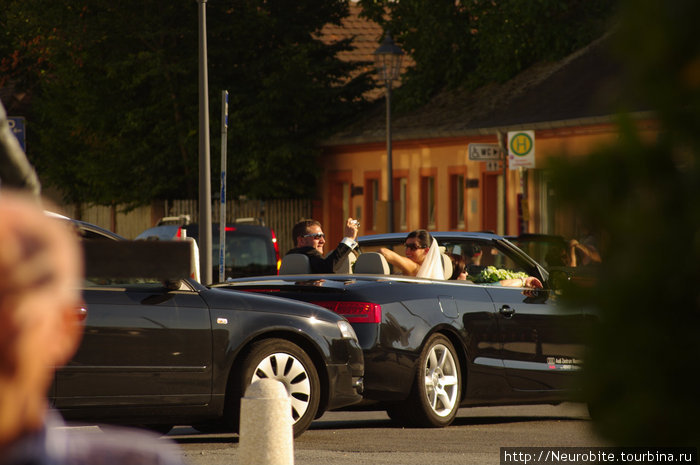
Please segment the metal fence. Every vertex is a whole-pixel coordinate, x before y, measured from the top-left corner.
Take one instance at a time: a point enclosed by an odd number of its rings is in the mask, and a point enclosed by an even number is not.
[[[273,229],[277,237],[281,256],[293,247],[292,242],[292,228],[298,221],[312,216],[312,201],[307,199],[283,199],[270,201],[254,200],[236,200],[227,202],[226,217],[228,222],[249,218],[256,220]],[[165,208],[168,216],[184,214],[190,214],[193,222],[197,222],[198,216],[198,202],[190,200],[167,201]],[[212,206],[212,221],[218,224],[220,216],[220,205],[217,203]]]
[[[115,232],[131,240],[144,230],[155,225],[159,219],[165,216],[189,215],[193,223],[198,222],[199,209],[197,200],[170,200],[172,201],[157,202],[125,212],[118,206],[98,206],[62,205],[63,212],[68,216],[86,221]],[[312,217],[312,201],[307,199],[281,199],[268,201],[254,200],[231,200],[226,203],[226,216],[227,222],[248,218],[253,219],[273,229],[277,237],[281,254],[292,248],[291,232],[293,225],[301,219]],[[216,202],[212,207],[212,221],[218,224],[220,216],[220,205]]]

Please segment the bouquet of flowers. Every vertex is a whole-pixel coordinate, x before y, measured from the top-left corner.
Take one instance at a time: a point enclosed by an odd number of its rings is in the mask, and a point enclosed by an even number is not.
[[[522,272],[515,272],[504,269],[499,269],[493,266],[488,266],[475,276],[469,276],[469,279],[476,283],[488,283],[497,282],[502,280],[517,279],[519,278],[524,279],[530,276],[526,273]]]

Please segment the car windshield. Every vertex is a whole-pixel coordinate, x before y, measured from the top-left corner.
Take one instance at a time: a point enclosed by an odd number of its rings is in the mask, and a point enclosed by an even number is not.
[[[557,236],[543,236],[539,237],[519,237],[510,240],[549,271],[553,267],[561,267],[565,265],[565,256],[567,244],[563,237]]]
[[[160,240],[172,240],[178,238],[178,234],[181,226],[173,225],[166,225],[164,226],[157,226],[146,230],[141,233],[135,238],[136,240],[147,239],[152,239],[156,238]]]

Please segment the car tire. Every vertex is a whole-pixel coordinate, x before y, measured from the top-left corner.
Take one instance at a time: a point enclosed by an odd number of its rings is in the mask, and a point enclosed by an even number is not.
[[[440,334],[433,334],[426,342],[420,356],[414,383],[411,393],[407,401],[408,405],[399,416],[406,416],[409,424],[421,427],[443,427],[452,423],[460,406],[462,380],[459,359],[451,342],[444,336]]]
[[[307,429],[315,417],[318,410],[321,395],[319,378],[316,368],[308,354],[298,346],[286,340],[274,338],[256,342],[251,346],[240,367],[239,375],[234,383],[236,387],[229,404],[232,408],[227,412],[229,423],[234,425],[237,432],[240,412],[240,399],[249,385],[256,380],[264,378],[276,379],[284,385],[291,398],[292,408],[293,433],[296,438]]]

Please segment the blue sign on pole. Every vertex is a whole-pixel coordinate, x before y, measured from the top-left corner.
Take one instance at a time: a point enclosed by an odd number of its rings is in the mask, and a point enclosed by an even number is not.
[[[26,154],[26,140],[25,121],[25,117],[14,117],[10,116],[8,119],[8,123],[11,131],[17,138],[22,149]]]

